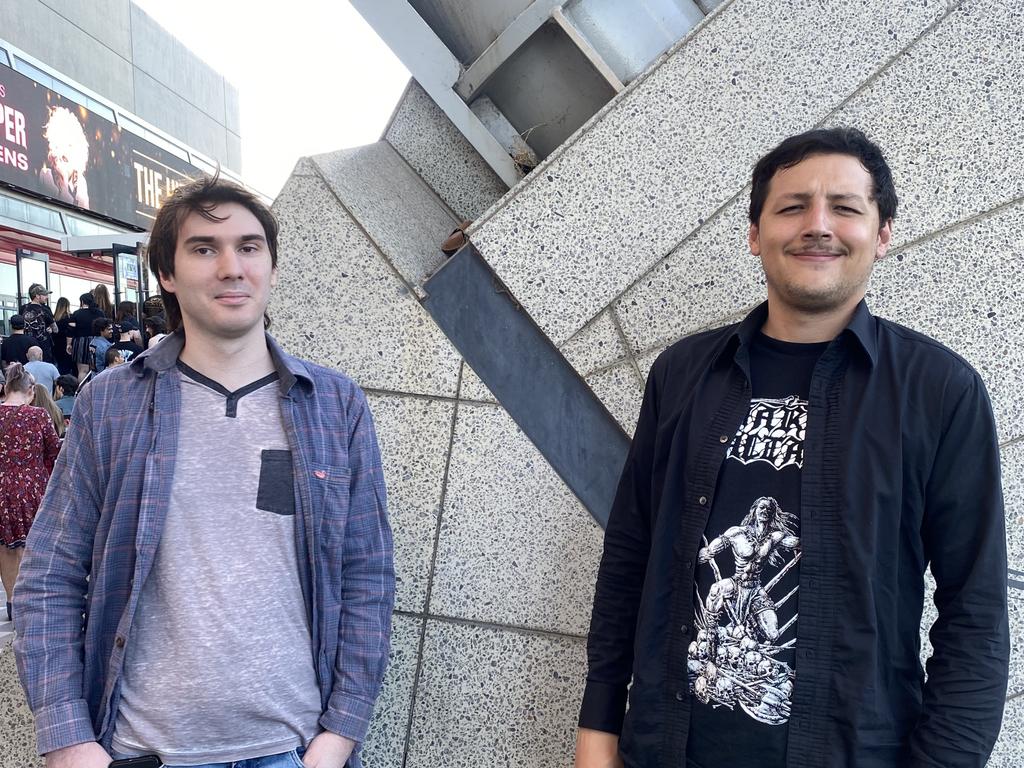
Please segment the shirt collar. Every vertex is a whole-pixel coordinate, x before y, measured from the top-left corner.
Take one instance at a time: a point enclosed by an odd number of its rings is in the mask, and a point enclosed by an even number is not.
[[[732,360],[738,347],[743,346],[748,348],[765,323],[768,315],[768,302],[766,301],[756,307],[738,324],[734,328],[725,345],[715,358],[716,364],[722,360]],[[849,336],[856,340],[873,366],[877,359],[877,340],[875,332],[875,320],[867,306],[866,300],[862,299],[858,304],[849,323],[839,336]]]
[[[148,369],[158,373],[174,368],[185,344],[185,335],[182,327],[166,336],[155,346],[134,357],[129,364],[141,378]],[[279,376],[279,384],[283,395],[287,395],[298,380],[302,380],[312,386],[313,378],[304,362],[284,352],[270,334],[264,334],[274,367]]]

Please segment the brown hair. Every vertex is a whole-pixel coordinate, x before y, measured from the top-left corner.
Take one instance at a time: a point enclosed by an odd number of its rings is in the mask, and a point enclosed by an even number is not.
[[[34,392],[33,405],[42,408],[47,411],[53,423],[58,437],[63,437],[65,428],[63,413],[53,400],[50,394],[43,385],[38,383],[34,385]]]
[[[98,309],[107,317],[113,318],[113,304],[108,289],[105,284],[99,282],[92,291]]]
[[[232,181],[220,178],[219,174],[213,176],[203,175],[179,187],[162,204],[155,219],[146,250],[150,271],[159,278],[174,276],[174,261],[179,231],[186,218],[193,213],[215,222],[224,220],[212,212],[218,205],[234,203],[239,204],[251,212],[262,225],[271,256],[273,268],[277,266],[278,224],[270,209],[253,193]],[[166,291],[161,284],[161,291],[168,332],[176,330],[181,324],[180,306],[174,293]],[[269,317],[265,317],[265,326],[269,326]]]
[[[27,371],[21,363],[15,362],[9,365],[5,372],[6,380],[3,386],[3,390],[5,397],[13,392],[20,392],[24,394],[29,394],[32,388],[35,383],[34,378],[29,371]]]
[[[55,322],[63,319],[71,315],[70,306],[70,301],[65,297],[60,297],[57,302],[54,317]]]
[[[129,300],[122,300],[117,306],[115,321],[119,323],[128,318],[136,319],[136,303]]]

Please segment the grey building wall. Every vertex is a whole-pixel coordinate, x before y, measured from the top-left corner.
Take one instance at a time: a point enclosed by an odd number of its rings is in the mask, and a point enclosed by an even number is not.
[[[894,250],[876,271],[868,298],[876,312],[927,332],[960,352],[980,370],[992,394],[1002,446],[1011,568],[1024,571],[1024,416],[1024,312],[1015,271],[1024,243],[1024,123],[1017,109],[1022,97],[1021,5],[997,0],[930,0],[898,4],[875,0],[851,4],[727,0],[657,66],[629,87],[522,182],[476,218],[470,238],[507,287],[628,431],[632,429],[649,365],[665,346],[685,334],[735,320],[764,298],[764,276],[746,246],[748,179],[754,160],[787,135],[819,125],[852,124],[862,127],[888,151],[902,201]],[[400,585],[394,658],[368,748],[367,766],[571,765],[576,713],[585,673],[584,640],[602,532],[417,305],[422,292],[374,217],[334,181],[326,157],[302,163],[276,202],[283,225],[282,283],[300,282],[276,298],[276,331],[293,349],[350,372],[368,391],[377,416],[392,500]],[[397,114],[421,123],[385,135],[426,185],[453,208],[476,210],[498,191],[480,182],[451,186],[444,170],[467,161],[413,88]],[[1023,594],[1011,588],[1013,658],[1004,729],[990,766],[1024,764]],[[369,174],[345,182],[405,201],[416,186],[411,182],[385,192]],[[308,295],[317,283],[331,299],[315,312],[287,297]],[[824,29],[844,40],[841,46],[806,45]],[[428,271],[440,263],[428,257],[419,264]]]
[[[0,5],[0,36],[30,55],[235,172],[241,173],[241,149],[238,93],[233,85],[189,50],[129,0],[4,0]]]

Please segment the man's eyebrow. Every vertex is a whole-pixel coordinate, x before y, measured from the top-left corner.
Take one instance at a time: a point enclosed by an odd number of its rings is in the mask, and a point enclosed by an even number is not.
[[[863,201],[867,199],[859,193],[831,193],[826,196],[830,200],[852,200]],[[809,200],[813,197],[813,193],[800,193],[794,192],[781,195],[780,199],[788,200],[793,199],[803,201]]]
[[[183,245],[204,244],[216,243],[217,238],[209,235],[195,235],[187,238],[183,241]],[[240,236],[236,242],[249,242],[256,241],[266,243],[266,237],[261,234],[254,233]]]

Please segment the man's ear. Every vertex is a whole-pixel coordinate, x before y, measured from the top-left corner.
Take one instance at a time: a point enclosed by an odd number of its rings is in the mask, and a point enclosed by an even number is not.
[[[757,223],[752,223],[749,225],[748,236],[748,245],[751,253],[756,256],[760,256],[761,250],[759,240],[759,229]]]
[[[270,277],[270,286],[272,289],[276,287],[278,280],[278,269],[275,265],[272,269]]]
[[[162,273],[158,273],[158,281],[162,289],[163,289],[171,293],[175,293],[175,281],[173,275],[165,275]]]
[[[890,218],[879,231],[877,243],[875,260],[878,261],[885,258],[891,244],[892,234],[892,226],[893,222]]]

